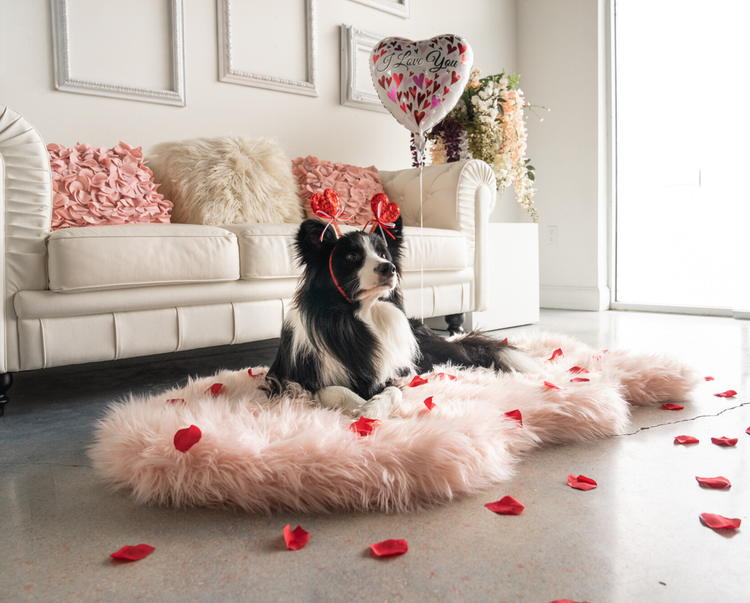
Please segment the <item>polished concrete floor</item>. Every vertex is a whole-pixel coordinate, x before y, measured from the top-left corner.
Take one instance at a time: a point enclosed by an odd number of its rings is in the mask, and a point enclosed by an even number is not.
[[[110,401],[128,392],[151,392],[173,386],[190,375],[208,375],[220,368],[238,368],[272,361],[275,342],[160,357],[19,374],[10,393],[11,401],[0,424],[0,601],[407,601],[549,602],[558,599],[601,603],[664,602],[696,603],[750,601],[750,542],[744,525],[734,533],[719,533],[700,524],[699,513],[708,512],[747,520],[750,507],[750,399],[750,322],[731,319],[618,312],[543,311],[540,324],[495,332],[502,337],[517,330],[548,330],[574,335],[596,348],[672,353],[716,381],[702,382],[679,413],[653,408],[634,410],[632,433],[582,445],[543,448],[525,457],[515,478],[475,497],[469,497],[422,512],[402,515],[362,514],[250,516],[241,512],[137,507],[125,493],[112,494],[94,476],[86,453],[96,419]],[[367,545],[389,538],[406,538],[411,549],[404,556],[382,559],[371,556]],[[153,555],[134,563],[112,561],[108,555],[128,543],[156,546]],[[482,505],[510,494],[527,505],[521,516],[496,516]],[[281,530],[301,524],[313,536],[305,549],[296,552],[286,551]],[[565,485],[569,473],[595,477],[600,487],[586,493]],[[728,491],[700,488],[694,476],[729,478],[733,485]],[[714,446],[709,439],[720,435],[740,438],[734,448]],[[672,440],[683,433],[700,438],[700,445],[678,446]],[[731,388],[740,393],[734,398],[718,398],[711,394]]]

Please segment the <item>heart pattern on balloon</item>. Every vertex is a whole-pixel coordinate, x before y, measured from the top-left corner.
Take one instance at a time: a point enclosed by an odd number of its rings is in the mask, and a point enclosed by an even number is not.
[[[424,142],[424,134],[443,119],[453,108],[460,98],[468,81],[473,63],[473,52],[467,41],[457,35],[443,35],[416,42],[404,38],[392,37],[381,40],[374,48],[371,55],[370,68],[373,84],[382,103],[401,124],[417,136],[418,144]]]

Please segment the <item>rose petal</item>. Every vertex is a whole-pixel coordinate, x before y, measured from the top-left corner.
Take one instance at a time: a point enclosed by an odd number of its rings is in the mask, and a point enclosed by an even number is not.
[[[263,373],[253,373],[253,372],[252,368],[249,368],[247,372],[248,372],[249,376],[254,378],[263,376]]]
[[[436,406],[433,401],[433,396],[430,396],[423,401],[428,410],[431,410]]]
[[[436,375],[437,378],[443,379],[447,378],[450,380],[457,380],[456,376],[444,373],[441,372]]]
[[[746,430],[746,433],[750,435],[750,428],[749,426]]]
[[[155,549],[155,547],[145,544],[138,544],[140,545],[132,546],[128,545],[116,552],[111,554],[110,557],[115,559],[127,561],[137,561],[151,554]]]
[[[428,382],[428,381],[420,376],[416,375],[409,384],[409,387],[415,387],[429,383]]]
[[[177,398],[173,399],[169,399],[165,401],[168,403],[175,404],[182,403],[180,404],[185,404],[185,400],[181,398]]]
[[[731,484],[729,480],[723,476],[719,476],[712,478],[705,478],[696,476],[696,480],[702,485],[715,489],[721,489],[730,488]]]
[[[205,391],[206,394],[211,393],[214,397],[218,395],[222,390],[224,386],[223,385],[222,383],[214,383],[212,386]]]
[[[293,550],[299,550],[305,547],[309,540],[310,534],[298,525],[294,530],[291,530],[289,524],[287,524],[283,531],[285,542],[288,549]]]
[[[371,435],[376,427],[381,426],[381,421],[376,419],[372,419],[362,416],[357,421],[350,424],[350,430],[356,433],[361,437],[365,437]]]
[[[502,414],[503,415],[518,422],[522,428],[523,426],[522,414],[520,410],[516,409]]]
[[[585,491],[593,489],[597,487],[598,485],[596,481],[592,479],[582,475],[576,477],[571,474],[570,476],[569,474],[567,480],[569,487]]]
[[[201,430],[196,425],[191,425],[187,428],[178,430],[175,435],[173,441],[175,448],[179,451],[185,453],[197,443],[199,442],[202,436]]]
[[[699,443],[698,439],[692,436],[686,435],[676,436],[674,441],[678,444],[688,444]]]
[[[561,388],[555,385],[550,382],[546,381],[544,381],[544,386],[551,389],[560,390],[562,391],[565,388]]]
[[[713,444],[724,446],[734,446],[738,443],[738,438],[729,438],[725,436],[724,437],[716,438],[712,437],[711,440]]]
[[[662,404],[662,408],[673,411],[680,410],[684,409],[684,406],[678,404],[670,403],[664,403],[666,404]]]
[[[490,510],[498,514],[507,515],[519,515],[524,510],[525,506],[521,503],[511,496],[506,496],[498,501],[490,503],[486,503],[485,506]]]
[[[738,393],[734,390],[727,390],[727,391],[719,393],[715,393],[714,396],[719,397],[727,398],[730,397],[735,397]]]
[[[508,338],[506,337],[503,341],[502,343],[505,345],[508,345]]]
[[[727,518],[719,515],[708,513],[703,513],[699,516],[705,525],[713,529],[731,529],[733,530],[739,528],[741,524],[741,519],[737,518]]]
[[[707,376],[703,378],[706,380],[704,381],[713,381],[714,379],[715,378],[711,376]]]
[[[578,366],[574,366],[567,370],[570,372],[576,374],[585,373],[583,374],[588,374],[589,372],[588,370],[582,367]]]
[[[408,552],[408,544],[406,540],[396,539],[390,539],[374,544],[370,545],[371,550],[378,556],[384,556],[399,555]]]
[[[555,358],[564,356],[563,352],[561,348],[557,348],[552,354],[552,356],[546,361],[553,361]]]
[[[579,378],[574,378],[569,381],[573,383],[590,382],[590,379],[588,378],[583,378],[577,377]]]

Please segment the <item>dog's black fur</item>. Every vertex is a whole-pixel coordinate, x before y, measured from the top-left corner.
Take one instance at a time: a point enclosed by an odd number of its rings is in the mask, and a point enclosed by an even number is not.
[[[390,374],[383,375],[383,355],[401,353],[405,350],[384,349],[385,335],[362,318],[369,304],[392,304],[403,317],[394,321],[405,328],[403,298],[400,286],[403,257],[402,220],[400,216],[390,231],[394,237],[357,231],[337,239],[331,226],[327,230],[320,220],[307,220],[301,225],[296,238],[297,259],[305,269],[293,301],[298,317],[286,321],[282,330],[279,352],[266,377],[266,387],[270,394],[278,394],[292,382],[313,393],[332,385],[346,386],[366,401],[379,393],[393,381],[414,371],[427,372],[435,365],[445,363],[467,367],[487,367],[502,371],[519,370],[518,350],[498,340],[476,332],[446,340],[418,321],[409,321],[411,348],[408,362],[390,368]],[[363,289],[363,268],[368,257],[374,264],[375,277],[366,268],[364,277],[382,286],[376,291]],[[324,369],[325,363],[345,369],[346,377],[337,383],[333,371]],[[309,341],[309,345],[295,346],[300,337]],[[343,291],[337,288],[333,275]],[[373,257],[373,250],[379,259]],[[294,332],[304,330],[304,334]]]

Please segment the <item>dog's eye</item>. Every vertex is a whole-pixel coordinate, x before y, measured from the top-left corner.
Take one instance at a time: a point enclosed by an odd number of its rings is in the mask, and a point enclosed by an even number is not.
[[[379,255],[379,257],[383,259],[387,259],[386,254],[385,252],[381,252]]]
[[[353,262],[355,261],[359,258],[358,254],[351,252],[346,255],[346,259],[351,262]]]

